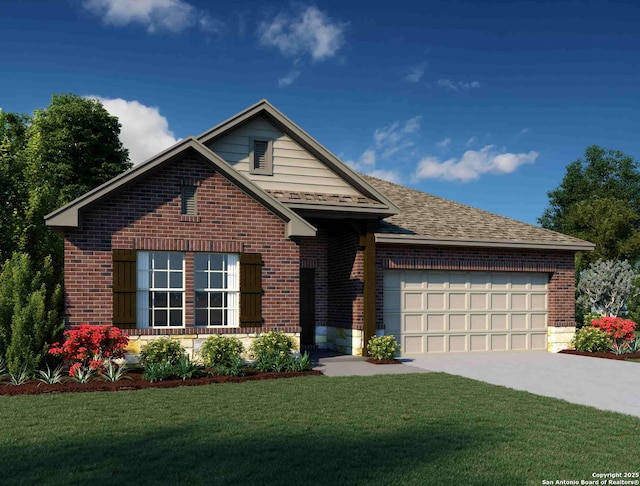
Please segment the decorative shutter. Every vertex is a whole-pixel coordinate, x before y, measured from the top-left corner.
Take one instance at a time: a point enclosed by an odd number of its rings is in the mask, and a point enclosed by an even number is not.
[[[261,275],[262,265],[261,254],[255,253],[240,253],[240,327],[258,327],[262,325],[261,302],[262,292]]]
[[[136,280],[136,250],[132,249],[115,249],[112,251],[113,265],[113,325],[123,329],[136,329],[136,293],[137,289]]]
[[[258,140],[254,140],[254,170],[265,170],[268,168],[267,157],[268,145],[268,141]]]

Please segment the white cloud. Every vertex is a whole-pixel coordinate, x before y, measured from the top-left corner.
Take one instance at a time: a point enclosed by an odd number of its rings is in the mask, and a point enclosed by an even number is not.
[[[259,39],[261,44],[266,46],[275,47],[285,56],[297,57],[307,54],[315,61],[320,61],[333,57],[344,44],[344,34],[345,24],[334,21],[314,6],[309,6],[298,15],[294,17],[284,13],[279,14],[271,22],[262,22],[259,27]]]
[[[455,82],[449,79],[440,79],[436,82],[438,86],[457,92],[462,91],[478,88],[480,87],[480,83],[478,81],[466,82],[461,81]]]
[[[130,24],[138,24],[144,26],[150,34],[160,31],[180,32],[194,26],[207,33],[219,33],[223,27],[223,23],[213,18],[184,0],[84,0],[83,7],[94,14],[101,17],[106,25],[123,26]]]
[[[397,171],[393,170],[375,169],[368,173],[368,175],[381,179],[396,183],[400,183],[402,179],[400,175]]]
[[[417,83],[423,77],[427,63],[423,63],[418,65],[411,68],[409,72],[404,78],[405,81],[411,83]]]
[[[409,119],[403,124],[397,121],[386,127],[374,130],[374,140],[377,149],[382,151],[380,158],[385,159],[398,152],[414,145],[414,142],[410,136],[419,130],[421,118],[420,115]]]
[[[376,154],[374,150],[370,149],[367,149],[362,155],[360,159],[361,163],[368,166],[374,166],[376,162]]]
[[[466,141],[465,146],[467,148],[474,144],[478,141],[478,137],[474,136],[472,136]]]
[[[440,141],[435,144],[438,148],[443,149],[444,149],[450,146],[452,140],[450,139],[452,138],[444,138],[444,139]]]
[[[530,129],[526,128],[523,128],[523,129],[519,131],[518,135],[522,135],[526,134],[530,132]]]
[[[278,86],[281,87],[285,87],[290,85],[300,76],[301,72],[297,70],[293,70],[287,76],[278,79]]]
[[[168,122],[166,118],[160,114],[158,108],[144,105],[135,100],[129,101],[119,98],[114,99],[104,98],[97,96],[88,97],[99,100],[111,115],[118,117],[121,127],[120,139],[122,143],[129,151],[130,160],[134,164],[142,162],[174,144],[178,141],[169,129]]]
[[[538,156],[537,152],[533,151],[518,154],[496,151],[494,145],[488,145],[478,151],[472,150],[467,150],[459,160],[451,159],[441,162],[437,157],[427,156],[418,163],[415,179],[427,179],[432,178],[446,180],[455,180],[466,182],[476,179],[485,173],[498,174],[505,174],[514,172],[518,167],[525,164],[534,163]]]

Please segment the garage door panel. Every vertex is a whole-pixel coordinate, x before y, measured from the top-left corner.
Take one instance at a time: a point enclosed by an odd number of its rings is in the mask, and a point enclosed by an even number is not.
[[[471,352],[546,349],[548,317],[548,275],[543,273],[506,272],[402,271],[388,270],[384,275],[384,319],[387,333],[396,336],[402,347],[401,352],[406,355],[447,352]]]
[[[448,318],[449,322],[449,331],[463,331],[467,330],[467,314],[449,314]]]
[[[482,331],[487,330],[488,326],[487,325],[487,314],[470,314],[470,329],[473,331],[478,331],[478,330]]]

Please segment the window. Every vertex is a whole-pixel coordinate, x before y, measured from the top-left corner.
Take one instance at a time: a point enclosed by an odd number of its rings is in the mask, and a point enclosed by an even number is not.
[[[183,186],[181,189],[181,215],[197,216],[196,205],[196,186]]]
[[[194,258],[195,279],[194,283],[195,295],[195,323],[196,327],[214,326],[237,327],[239,323],[239,258],[237,254],[205,253],[195,253]]]
[[[273,150],[273,145],[271,140],[267,139],[251,137],[250,140],[250,173],[254,174],[269,175],[273,175],[273,158],[272,154]]]
[[[183,327],[184,320],[184,254],[176,252],[137,252],[137,319],[138,327],[146,328],[167,327]]]

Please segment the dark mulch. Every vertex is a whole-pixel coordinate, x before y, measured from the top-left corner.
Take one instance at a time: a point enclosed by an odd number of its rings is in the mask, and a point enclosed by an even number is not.
[[[401,361],[397,360],[398,359],[386,360],[380,360],[372,358],[368,358],[367,360],[366,358],[366,362],[373,364],[379,365],[390,364],[401,364]]]
[[[100,379],[87,383],[67,382],[63,384],[49,385],[36,380],[31,380],[24,385],[14,386],[0,383],[0,395],[25,395],[89,392],[106,391],[126,391],[150,388],[171,388],[181,386],[195,386],[219,383],[237,383],[249,381],[289,378],[313,375],[321,375],[321,371],[315,370],[300,372],[260,372],[249,369],[246,375],[241,377],[221,376],[208,376],[185,380],[175,379],[151,383],[142,378],[142,373],[138,371],[132,371],[127,375],[132,379],[124,379],[117,382],[110,382]]]
[[[584,352],[573,350],[564,350],[559,352],[561,353],[600,358],[619,360],[640,359],[640,353],[629,353],[621,355],[617,355],[611,352]]]

